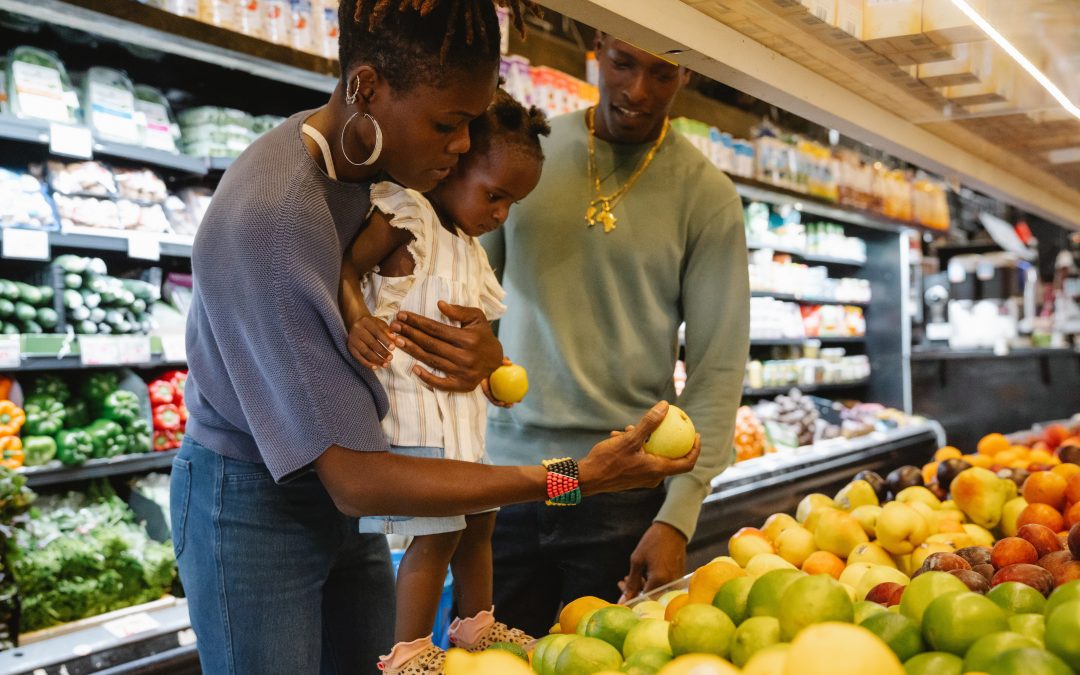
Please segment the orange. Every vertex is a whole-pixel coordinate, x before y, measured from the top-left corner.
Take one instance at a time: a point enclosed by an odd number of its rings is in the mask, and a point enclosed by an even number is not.
[[[1066,487],[1065,496],[1068,501],[1075,503],[1080,501],[1080,475],[1075,475],[1068,478],[1066,482]],[[1074,465],[1062,465],[1065,466],[1076,466]]]
[[[1061,463],[1053,467],[1052,472],[1063,477],[1067,481],[1072,477],[1076,475],[1080,475],[1080,466],[1070,463]]]
[[[1080,501],[1069,506],[1065,514],[1065,518],[1066,526],[1070,528],[1080,522]]]
[[[1001,434],[997,433],[991,433],[980,440],[977,447],[980,454],[991,455],[995,455],[1002,451],[1007,450],[1011,445],[1007,438]]]
[[[934,458],[938,462],[953,458],[961,458],[962,454],[960,450],[952,446],[945,446],[936,451]]]
[[[804,562],[801,570],[811,575],[826,574],[831,575],[834,579],[838,579],[846,567],[843,560],[834,554],[826,551],[814,551]]]
[[[1031,504],[1047,504],[1057,510],[1063,509],[1065,504],[1067,481],[1062,477],[1050,471],[1033,472],[1025,481],[1023,487],[1023,497]]]
[[[1029,453],[1029,458],[1032,463],[1045,464],[1051,463],[1054,458],[1053,454],[1045,450],[1034,450]]]
[[[1012,449],[1005,449],[993,455],[993,463],[1001,465],[1008,465],[1020,458],[1020,454]]]
[[[685,594],[681,594],[673,598],[668,604],[665,611],[665,620],[672,621],[676,612],[691,601],[688,593]]]
[[[718,590],[728,581],[733,578],[745,576],[746,572],[736,564],[720,560],[708,563],[694,572],[690,579],[688,591],[689,603],[711,604]]]
[[[1055,532],[1061,532],[1064,528],[1064,519],[1061,513],[1051,506],[1043,503],[1029,503],[1020,514],[1017,522],[1018,528],[1028,524],[1040,524],[1048,527]]]
[[[962,458],[974,467],[989,468],[993,462],[993,458],[988,455],[970,454],[972,455],[964,455]]]
[[[593,596],[585,596],[574,600],[567,604],[562,610],[559,617],[559,622],[562,632],[566,634],[575,634],[580,620],[587,614],[598,609],[612,604],[600,598]]]
[[[929,483],[933,481],[936,476],[939,463],[939,461],[934,461],[924,465],[922,468],[922,477],[925,483]]]

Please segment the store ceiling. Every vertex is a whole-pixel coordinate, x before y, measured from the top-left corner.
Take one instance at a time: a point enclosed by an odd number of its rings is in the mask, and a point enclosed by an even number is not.
[[[947,89],[924,84],[916,67],[898,65],[905,59],[885,57],[876,52],[857,54],[840,32],[807,22],[804,10],[783,14],[782,2],[766,0],[681,0],[685,4],[878,105],[972,153],[1046,188],[1066,192],[1080,201],[1080,120],[1071,115],[991,41],[983,41],[995,54],[991,58],[1009,61],[1007,67],[1013,68],[1015,100],[965,105],[946,98]],[[1080,2],[1076,0],[987,0],[982,12],[1000,32],[1057,84],[1072,101],[1080,103]]]

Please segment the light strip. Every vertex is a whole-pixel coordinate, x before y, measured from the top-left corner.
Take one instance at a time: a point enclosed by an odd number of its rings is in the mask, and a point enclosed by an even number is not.
[[[1064,109],[1080,120],[1080,107],[1070,101],[1063,91],[1059,88],[997,30],[969,4],[968,0],[951,0],[954,5],[982,30],[1045,89],[1056,100],[1061,104]]]

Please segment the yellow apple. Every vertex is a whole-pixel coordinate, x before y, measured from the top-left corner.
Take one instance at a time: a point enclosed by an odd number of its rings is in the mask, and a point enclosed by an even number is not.
[[[885,505],[877,521],[876,531],[878,543],[886,550],[895,555],[902,555],[909,554],[930,535],[928,523],[924,517],[914,508],[906,504],[894,501]]]
[[[888,582],[896,583],[903,586],[907,586],[910,582],[909,577],[892,566],[875,565],[862,575],[857,586],[855,587],[857,600],[861,600],[865,599],[870,590],[881,583]]]
[[[780,534],[789,528],[799,526],[799,522],[791,516],[785,513],[775,513],[767,518],[761,529],[762,531],[769,540],[775,543]]]
[[[492,395],[497,399],[506,403],[516,403],[521,401],[525,396],[528,390],[528,379],[526,369],[519,365],[502,365],[490,374],[489,383]]]
[[[847,564],[866,563],[890,567],[896,569],[897,565],[885,549],[875,542],[868,542],[857,546],[852,550],[847,559]]]
[[[869,563],[855,563],[847,566],[841,574],[838,580],[841,584],[849,585],[853,588],[857,588],[859,582],[864,574],[875,566]]]
[[[868,536],[859,521],[849,514],[837,509],[823,509],[814,531],[816,544],[819,549],[827,551],[845,559],[851,551],[860,544],[868,542]]]
[[[784,559],[796,567],[800,567],[810,555],[818,549],[815,543],[815,534],[803,527],[797,525],[783,531],[776,540],[775,544],[778,554]]]
[[[693,423],[688,415],[682,410],[676,406],[670,405],[663,421],[652,433],[644,445],[644,450],[649,453],[668,458],[680,458],[688,454],[693,447],[696,433]]]
[[[745,567],[747,576],[756,579],[769,572],[779,569],[798,569],[786,560],[775,554],[769,553],[764,553],[755,556]]]
[[[875,505],[864,505],[856,508],[850,514],[860,523],[867,535],[871,537],[875,535],[877,520],[883,508]]]
[[[1016,536],[1018,529],[1018,519],[1022,511],[1027,507],[1028,503],[1025,498],[1021,496],[1012,499],[1005,503],[1002,509],[1002,514],[999,526],[1002,533],[1006,536]]]
[[[731,556],[739,566],[744,568],[756,555],[776,552],[772,544],[761,531],[755,528],[742,528],[729,539],[728,549]]]
[[[995,539],[992,533],[986,529],[978,525],[968,523],[963,525],[963,529],[971,538],[976,546],[994,547]]]
[[[879,505],[879,500],[873,487],[866,480],[855,480],[843,487],[836,495],[833,500],[837,508],[849,512],[858,507],[865,505]]]
[[[941,501],[927,488],[923,486],[911,486],[900,491],[897,495],[895,500],[903,503],[920,502],[925,504],[935,510],[941,507]]]
[[[818,493],[811,493],[802,499],[797,507],[796,516],[796,520],[800,523],[805,524],[813,511],[822,507],[834,507],[833,500],[826,495]]]

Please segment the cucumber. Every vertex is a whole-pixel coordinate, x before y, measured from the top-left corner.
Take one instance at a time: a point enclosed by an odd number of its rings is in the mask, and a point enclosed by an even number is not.
[[[66,273],[64,276],[64,284],[67,289],[80,289],[83,285],[83,277],[76,273]]]
[[[119,334],[132,334],[134,331],[134,326],[130,322],[126,321],[122,321],[115,326],[115,332]]]
[[[94,276],[87,281],[86,286],[89,290],[95,293],[102,294],[111,287],[110,286],[108,277]]]
[[[35,321],[31,320],[22,322],[22,332],[26,334],[41,334],[45,332],[42,326]]]
[[[109,324],[105,323],[101,323],[97,324],[98,334],[106,335],[111,334],[115,332]]]
[[[90,258],[88,265],[88,271],[99,276],[103,276],[107,274],[107,267],[104,261],[99,258]]]
[[[135,302],[137,298],[132,291],[122,288],[118,294],[118,303],[125,307],[131,307]]]
[[[91,309],[97,308],[100,304],[102,298],[97,294],[84,289],[85,290],[80,291],[85,306]]]
[[[64,291],[63,298],[64,306],[68,309],[84,308],[83,296],[77,290],[69,289]]]
[[[5,298],[0,298],[0,318],[5,318],[13,316],[15,311],[15,306],[13,302]]]
[[[28,303],[22,302],[17,302],[14,306],[14,312],[16,319],[23,322],[32,321],[36,318],[36,309]]]
[[[19,300],[20,296],[18,288],[14,282],[6,279],[0,279],[0,297],[2,297],[13,302]]]
[[[75,327],[76,332],[82,334],[96,334],[98,331],[97,325],[91,321],[85,320],[79,322]]]
[[[156,286],[145,281],[134,279],[124,279],[122,282],[125,288],[133,293],[139,299],[149,302],[156,300],[160,295],[160,291]]]
[[[37,310],[36,321],[43,327],[47,329],[51,329],[56,327],[59,321],[58,314],[51,308],[44,307]]]
[[[41,303],[41,293],[38,287],[20,282],[15,282],[19,292],[19,299],[24,303],[35,306]]]
[[[11,323],[2,323],[2,328],[0,328],[0,332],[5,335],[16,335],[20,334],[20,330],[15,324]]]
[[[81,321],[88,320],[90,317],[91,311],[84,306],[80,306],[69,309],[68,315],[75,321]]]
[[[90,309],[89,320],[96,324],[100,324],[106,321],[107,312],[102,308],[96,307]]]
[[[104,321],[114,327],[117,327],[121,324],[126,322],[123,312],[113,309],[107,311]]]
[[[118,299],[117,295],[112,287],[106,287],[100,291],[102,305],[111,305],[116,304]]]
[[[55,292],[51,286],[40,286],[39,289],[42,299],[40,305],[42,307],[48,307],[53,303]]]
[[[145,312],[147,308],[147,304],[145,300],[141,299],[136,299],[132,304],[130,309],[133,313],[137,314],[141,314]]]
[[[57,257],[53,262],[60,267],[66,272],[81,275],[86,271],[90,261],[89,258],[68,254]]]

